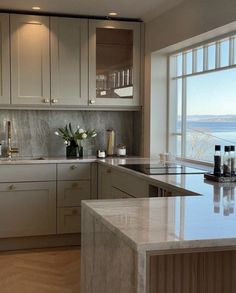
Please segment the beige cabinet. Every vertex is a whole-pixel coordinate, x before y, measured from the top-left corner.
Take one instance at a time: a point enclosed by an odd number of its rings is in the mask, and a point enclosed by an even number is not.
[[[88,27],[88,20],[84,19],[54,17],[50,17],[51,26],[50,30],[51,36],[51,106],[69,106],[88,105]]]
[[[141,55],[140,51],[141,35],[141,24],[139,23],[114,21],[90,20],[89,25],[89,102],[91,106],[140,106],[140,73]]]
[[[99,164],[98,169],[98,198],[101,199],[124,198],[125,197],[149,197],[149,185],[147,181],[143,179],[132,174],[130,174],[122,170],[119,170],[105,165]]]
[[[9,14],[2,14],[1,12],[0,17],[0,103],[1,105],[10,104],[10,57],[9,36]]]
[[[84,181],[80,180],[82,181],[58,181],[57,186],[57,191],[58,189],[57,196],[57,206],[60,207],[67,207],[80,206],[81,204],[81,200],[91,199],[90,198],[90,181]]]
[[[64,164],[58,164],[57,167],[57,230],[57,234],[76,233],[80,233],[81,229],[81,200],[89,200],[91,197],[91,164],[87,163],[80,163],[70,164],[66,163]]]
[[[108,167],[104,165],[100,164],[98,164],[98,198],[101,199],[110,199],[112,194],[112,171],[111,167]]]
[[[59,208],[57,211],[57,233],[59,234],[76,233],[80,233],[81,231],[81,207],[71,207],[69,208]]]
[[[38,105],[42,106],[50,103],[50,70],[49,47],[49,17],[44,16],[22,15],[11,14],[10,19],[11,47],[11,80],[12,104],[17,105]]]
[[[30,236],[56,234],[56,182],[35,182],[33,183],[0,183],[0,237],[2,238],[15,237]]]

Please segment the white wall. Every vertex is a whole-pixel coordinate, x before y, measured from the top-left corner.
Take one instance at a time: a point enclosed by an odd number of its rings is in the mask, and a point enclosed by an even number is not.
[[[146,24],[145,39],[145,87],[144,110],[144,155],[156,156],[158,153],[168,151],[166,142],[167,128],[166,124],[167,118],[168,93],[167,88],[167,53],[190,45],[196,43],[227,33],[230,31],[236,31],[236,0],[185,0],[185,1],[152,21]],[[163,66],[166,64],[165,69]]]
[[[199,35],[232,22],[236,20],[236,0],[187,0],[167,12],[156,19],[146,24],[146,52],[153,52],[174,44]]]

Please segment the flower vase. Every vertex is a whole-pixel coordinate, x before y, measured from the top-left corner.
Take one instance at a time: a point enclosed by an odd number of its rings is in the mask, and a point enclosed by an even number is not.
[[[77,144],[74,142],[72,141],[71,140],[70,145],[69,144],[66,148],[66,157],[69,158],[77,158],[77,154],[78,148]]]
[[[83,147],[80,142],[78,145],[78,157],[81,158],[83,157]]]

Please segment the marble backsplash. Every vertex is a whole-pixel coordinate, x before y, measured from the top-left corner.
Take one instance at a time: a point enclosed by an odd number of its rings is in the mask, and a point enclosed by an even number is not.
[[[62,139],[58,137],[54,134],[58,127],[63,127],[70,122],[75,127],[78,125],[85,129],[96,129],[98,136],[92,139],[84,141],[84,155],[95,155],[97,149],[106,149],[106,129],[113,128],[116,134],[116,144],[123,143],[127,146],[127,154],[138,155],[140,151],[140,137],[134,136],[134,130],[140,133],[136,128],[140,128],[139,115],[132,112],[84,111],[63,111],[15,110],[0,110],[0,141],[2,141],[3,149],[6,144],[7,137],[6,128],[6,121],[10,120],[12,123],[12,146],[19,148],[19,156],[32,156],[36,157],[41,156],[65,156],[65,146]]]

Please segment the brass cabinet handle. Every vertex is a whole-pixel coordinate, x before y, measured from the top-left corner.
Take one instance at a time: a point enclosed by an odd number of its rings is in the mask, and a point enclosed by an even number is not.
[[[8,188],[8,190],[12,190],[11,191],[16,189],[15,185],[9,185]]]
[[[70,168],[72,170],[74,170],[78,167],[76,165],[72,165]]]
[[[95,100],[93,99],[92,99],[88,102],[92,105],[95,104]]]
[[[53,104],[58,103],[58,99],[51,99],[51,101]]]
[[[50,99],[45,98],[43,101],[43,103],[50,103]]]

